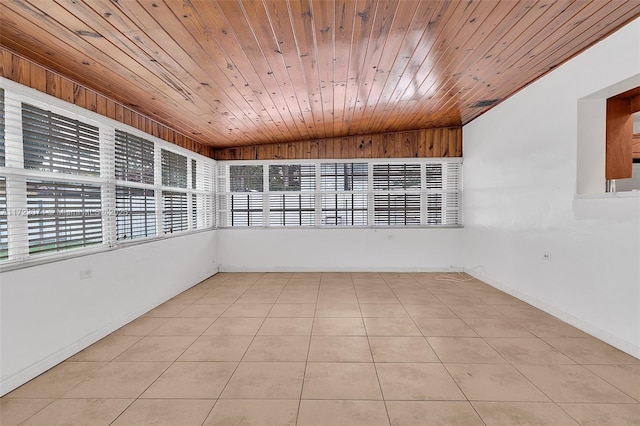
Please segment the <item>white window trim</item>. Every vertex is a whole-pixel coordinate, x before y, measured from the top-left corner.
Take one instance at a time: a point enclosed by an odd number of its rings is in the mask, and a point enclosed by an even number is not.
[[[29,256],[28,247],[15,245],[17,241],[24,242],[27,223],[27,215],[7,215],[9,259],[0,261],[0,271],[4,271],[112,250],[127,246],[196,233],[209,231],[215,228],[215,212],[211,210],[209,219],[202,222],[211,224],[205,228],[193,223],[192,215],[188,214],[188,230],[169,234],[162,234],[162,190],[195,194],[205,200],[209,197],[215,201],[215,160],[165,141],[130,126],[4,78],[0,76],[0,87],[4,88],[5,104],[5,167],[0,167],[0,176],[6,177],[7,211],[27,211],[26,179],[36,179],[95,184],[101,185],[101,207],[103,211],[116,211],[115,186],[137,187],[154,190],[157,214],[156,235],[154,236],[123,241],[116,241],[116,215],[102,214],[103,242],[98,245]],[[100,176],[96,177],[29,170],[23,168],[21,107],[23,102],[48,111],[98,127],[100,136]],[[115,179],[114,161],[115,155],[115,129],[140,137],[154,143],[155,171],[155,185],[141,184]],[[162,149],[186,156],[189,170],[193,158],[200,164],[209,164],[203,168],[211,171],[208,186],[211,190],[201,189],[167,187],[162,185],[160,153]],[[205,182],[208,177],[203,174],[202,178]],[[191,177],[189,172],[188,178],[190,183]]]

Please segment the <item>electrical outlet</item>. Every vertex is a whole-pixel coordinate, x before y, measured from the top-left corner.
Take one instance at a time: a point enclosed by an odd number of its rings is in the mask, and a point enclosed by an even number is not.
[[[90,279],[92,276],[92,272],[91,268],[86,268],[88,269],[81,270],[80,273],[80,278],[81,280]]]
[[[551,253],[547,252],[544,252],[543,255],[543,259],[546,261],[550,261],[551,259]]]

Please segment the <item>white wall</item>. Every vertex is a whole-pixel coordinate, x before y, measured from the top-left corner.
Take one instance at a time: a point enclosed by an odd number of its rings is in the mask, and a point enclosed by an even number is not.
[[[462,270],[462,254],[461,249],[463,228],[442,229],[427,229],[423,228],[409,229],[288,229],[264,228],[242,229],[218,229],[219,263],[220,271],[432,271]]]
[[[0,396],[34,377],[161,303],[217,272],[215,238],[215,231],[207,231],[141,244],[115,250],[2,273],[0,279]],[[80,280],[80,271],[92,270],[90,278]]]
[[[637,82],[640,71],[640,20],[637,20],[529,86],[463,128],[464,153],[465,249],[465,268],[476,276],[529,302],[636,356],[640,356],[640,193],[621,195],[576,195],[578,185],[581,192],[604,192],[604,103],[608,90]],[[584,118],[579,120],[579,113],[602,111],[589,119],[593,128],[584,133]],[[588,167],[578,168],[578,158],[589,163]],[[545,252],[550,253],[550,261],[542,260]],[[589,167],[595,177],[590,180]]]

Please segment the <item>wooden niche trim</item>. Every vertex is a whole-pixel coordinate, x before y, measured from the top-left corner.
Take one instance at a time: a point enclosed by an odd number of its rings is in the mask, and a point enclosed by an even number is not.
[[[606,180],[617,179],[626,179],[632,177],[632,168],[633,158],[640,158],[640,147],[637,139],[633,133],[633,114],[640,111],[640,86],[628,91],[607,99],[606,110],[606,153],[605,174]]]
[[[402,158],[421,158],[462,157],[462,127],[428,129],[357,136],[343,137],[306,141],[248,146],[215,150],[212,157],[218,160],[274,160],[313,159]]]

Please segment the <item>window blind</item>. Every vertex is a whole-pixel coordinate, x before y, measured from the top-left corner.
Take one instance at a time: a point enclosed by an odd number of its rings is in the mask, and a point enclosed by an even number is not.
[[[342,226],[461,226],[461,160],[418,159],[404,162],[365,161],[357,162],[318,162],[311,164],[288,163],[238,164],[234,162],[219,162],[217,209],[219,226],[317,226],[321,227]]]
[[[116,129],[115,132],[115,179],[120,180],[154,185],[154,146],[153,142],[138,136]]]
[[[163,232],[166,234],[188,230],[188,218],[187,195],[186,193],[170,191],[162,191],[163,212]]]
[[[117,239],[119,241],[148,237],[156,235],[156,212],[154,190],[150,189],[136,188],[121,186],[116,186],[116,207],[117,215],[116,219]]]
[[[35,254],[65,250],[98,244],[102,243],[101,189],[100,185],[62,182],[27,180],[28,238],[29,254]]]
[[[4,90],[0,87],[0,167],[4,167],[6,165],[5,160],[5,125],[6,127],[5,120],[5,105]]]
[[[161,153],[162,185],[165,186],[180,188],[187,188],[187,157],[183,155],[163,149],[162,148]]]
[[[100,176],[100,153],[99,146],[100,140],[98,127],[48,111],[33,106],[22,102],[22,120],[23,142],[24,168],[55,173],[63,173],[90,176]]]

